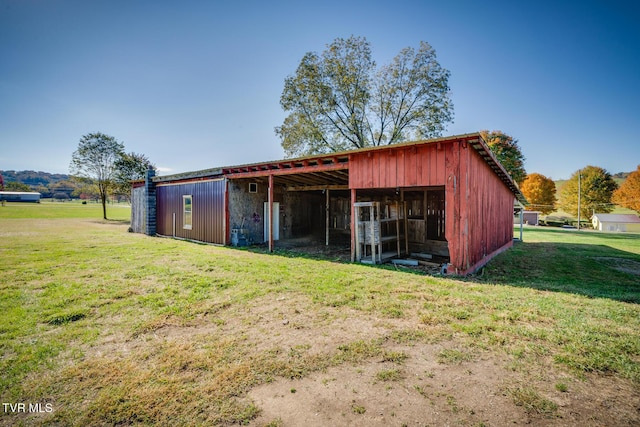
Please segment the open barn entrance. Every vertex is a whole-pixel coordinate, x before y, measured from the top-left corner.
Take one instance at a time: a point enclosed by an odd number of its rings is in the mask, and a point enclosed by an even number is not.
[[[229,223],[233,229],[239,228],[241,234],[247,233],[247,244],[267,242],[269,249],[289,249],[300,248],[305,251],[330,254],[343,253],[346,259],[349,259],[351,244],[351,203],[349,187],[348,156],[332,156],[326,159],[284,161],[273,165],[245,166],[227,171],[229,175]]]
[[[415,187],[391,189],[364,189],[356,191],[354,248],[354,259],[366,263],[380,263],[396,258],[432,259],[440,263],[449,262],[449,250],[445,235],[446,220],[445,215],[445,187],[437,187]]]
[[[443,187],[408,188],[402,192],[406,207],[406,212],[408,224],[409,247],[411,252],[428,254],[449,258],[449,250],[445,235],[446,220],[445,213],[445,191]]]
[[[296,250],[308,253],[321,254],[346,260],[350,257],[350,236],[351,230],[350,196],[348,190],[339,190],[327,188],[320,190],[306,190],[293,188],[283,191],[283,213],[281,219],[284,223],[281,229],[281,239],[275,247]]]
[[[231,231],[230,243],[244,242],[256,244],[267,243],[270,250],[277,248],[311,248],[313,253],[344,253],[347,258],[362,260],[370,256],[371,262],[383,262],[383,258],[419,256],[432,257],[449,260],[449,248],[445,236],[446,223],[445,212],[445,186],[414,186],[394,188],[349,188],[348,157],[334,156],[326,158],[294,160],[272,164],[242,166],[225,171],[228,177],[228,221]],[[382,235],[382,240],[376,242],[375,233]],[[243,238],[234,240],[237,235]]]

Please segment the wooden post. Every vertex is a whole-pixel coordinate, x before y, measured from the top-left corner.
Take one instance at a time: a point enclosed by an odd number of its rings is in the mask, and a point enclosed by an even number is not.
[[[269,174],[268,195],[268,219],[269,223],[268,230],[268,248],[269,252],[273,252],[274,245],[273,236],[273,209],[274,189],[273,174]]]
[[[409,250],[409,246],[408,225],[408,221],[406,205],[406,201],[402,201],[402,207],[404,226],[405,249],[405,251],[406,255],[410,254]],[[423,210],[425,217],[426,219],[426,210]]]
[[[351,236],[351,262],[355,262],[356,258],[356,251],[358,251],[358,259],[359,257],[359,251],[357,248],[359,245],[356,239],[357,228],[356,227],[356,210],[355,206],[356,200],[356,190],[351,188],[351,216],[350,220]]]
[[[330,223],[330,191],[327,187],[325,190],[326,200],[325,208],[326,214],[326,246],[329,246]]]
[[[524,207],[521,203],[520,208],[519,215],[520,225],[519,236],[521,242],[523,239],[523,215]]]
[[[376,255],[375,257],[376,252],[375,235],[375,229],[374,218],[375,220],[374,210],[378,202],[372,202],[369,213],[370,227],[371,236],[370,234],[371,241],[371,245],[372,263],[376,265]],[[366,230],[365,235],[366,237]],[[378,214],[379,216],[379,211]],[[366,238],[365,241],[366,243]]]
[[[400,229],[400,221],[401,217],[400,212],[400,206],[398,202],[398,201],[395,202],[396,210],[396,227],[397,251],[397,255],[400,256],[401,254],[401,245],[400,236],[401,238]]]

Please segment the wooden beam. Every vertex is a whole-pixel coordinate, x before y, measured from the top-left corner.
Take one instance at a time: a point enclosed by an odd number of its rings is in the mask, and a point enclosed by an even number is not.
[[[235,169],[230,169],[226,171],[228,175],[227,177],[231,179],[238,178],[245,178],[263,176],[273,174],[277,176],[285,175],[300,174],[316,172],[327,171],[348,170],[350,165],[346,162],[342,163],[321,164],[311,165],[307,160],[306,165],[304,163],[299,166],[295,163],[293,168],[262,170],[249,170],[246,167],[245,170]]]
[[[349,190],[348,183],[344,185],[317,185],[287,186],[286,191],[296,192],[299,191],[310,191],[333,190]]]

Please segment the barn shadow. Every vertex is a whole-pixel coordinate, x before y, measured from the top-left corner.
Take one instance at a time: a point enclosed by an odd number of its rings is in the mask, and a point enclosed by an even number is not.
[[[516,243],[513,248],[496,257],[480,272],[467,279],[479,283],[487,283],[530,288],[540,290],[576,294],[594,298],[606,298],[618,301],[640,304],[640,255],[604,245],[575,243],[549,242],[524,242]],[[633,239],[638,236],[613,235],[611,238],[620,240]]]
[[[605,298],[628,303],[640,304],[640,255],[605,245],[555,242],[525,242],[516,242],[513,247],[494,258],[476,274],[455,278],[465,281],[528,288],[539,290],[575,294],[595,298]],[[344,242],[327,246],[319,239],[305,239],[282,240],[276,244],[273,254],[287,257],[312,259],[342,263],[350,263],[350,251]],[[430,271],[420,268],[397,266],[387,263],[367,266],[371,268],[390,269],[407,274],[441,276],[438,269]],[[265,244],[236,249],[262,253],[268,253],[268,247]],[[616,234],[607,237],[611,240],[627,240],[638,239],[637,235]]]

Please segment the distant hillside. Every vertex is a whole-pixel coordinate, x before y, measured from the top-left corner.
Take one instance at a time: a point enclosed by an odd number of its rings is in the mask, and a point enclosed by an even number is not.
[[[620,172],[612,175],[614,179],[619,178],[617,179],[622,179],[623,181],[629,176],[631,172]]]
[[[46,172],[29,170],[25,171],[4,170],[0,172],[3,178],[5,189],[16,191],[35,191],[41,193],[43,198],[69,199],[77,188],[77,184],[71,181],[70,176],[65,174],[53,174]]]
[[[48,187],[50,184],[54,184],[63,181],[69,180],[71,176],[64,174],[52,174],[47,172],[26,170],[27,171],[2,170],[0,173],[3,176],[5,183],[10,182],[19,182],[33,187],[42,186]]]

